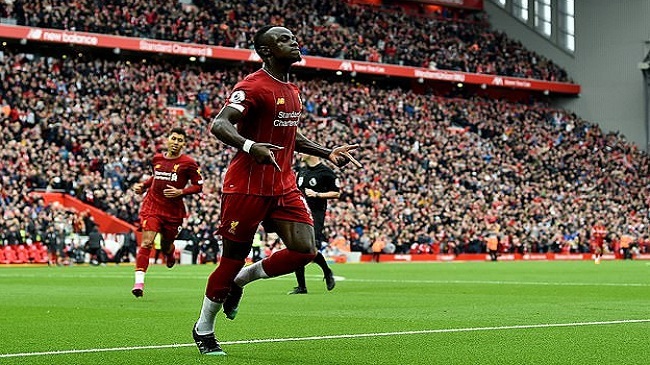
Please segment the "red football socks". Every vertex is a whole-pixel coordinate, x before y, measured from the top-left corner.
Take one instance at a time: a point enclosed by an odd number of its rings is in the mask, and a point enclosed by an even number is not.
[[[213,272],[209,277],[208,280],[205,293],[206,297],[215,302],[223,303],[229,291],[234,279],[244,265],[246,260],[236,260],[225,257],[221,257],[218,267]]]
[[[306,253],[302,253],[292,250],[284,249],[279,251],[278,251],[262,261],[262,265],[265,273],[271,277],[275,277],[294,272],[298,268],[307,265],[315,258],[316,254]]]
[[[152,249],[150,248],[140,247],[137,253],[136,260],[136,271],[142,271],[146,272],[148,268],[149,264],[149,259]]]

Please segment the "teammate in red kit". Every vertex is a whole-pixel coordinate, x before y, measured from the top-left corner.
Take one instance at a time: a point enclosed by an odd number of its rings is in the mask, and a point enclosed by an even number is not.
[[[161,250],[165,254],[167,267],[172,268],[175,263],[175,247],[173,243],[178,233],[183,220],[186,216],[186,210],[182,198],[186,195],[201,193],[203,183],[199,167],[195,160],[189,156],[182,153],[187,138],[185,131],[181,128],[173,128],[168,135],[166,152],[156,154],[152,161],[153,175],[146,181],[135,184],[133,188],[136,193],[140,194],[147,191],[142,203],[140,214],[142,233],[142,242],[136,256],[135,283],[131,293],[136,297],[143,297],[145,274],[149,265],[149,259],[157,233],[161,235]]]
[[[235,86],[225,106],[212,122],[211,131],[219,140],[239,150],[231,162],[224,177],[219,233],[223,239],[223,254],[218,266],[208,279],[200,316],[193,329],[193,336],[201,354],[225,355],[214,334],[215,317],[222,308],[227,318],[235,319],[243,286],[252,281],[291,273],[312,261],[316,254],[313,220],[304,197],[296,185],[296,177],[293,171],[294,151],[328,159],[339,167],[351,162],[358,167],[362,166],[348,153],[359,145],[346,145],[329,149],[307,139],[297,130],[303,109],[298,87],[289,82],[289,70],[292,64],[301,60],[297,39],[290,30],[279,26],[266,26],[259,29],[254,37],[255,50],[264,62],[261,69],[247,76]],[[268,231],[275,231],[287,247],[243,269],[245,259],[250,252],[254,235],[262,222]]]
[[[599,264],[604,250],[604,241],[607,234],[607,229],[602,223],[602,221],[598,220],[591,230],[591,240],[594,251],[594,258],[595,264]]]

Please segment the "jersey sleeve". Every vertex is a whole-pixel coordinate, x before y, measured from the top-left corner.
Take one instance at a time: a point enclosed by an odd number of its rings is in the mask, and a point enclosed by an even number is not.
[[[226,107],[230,107],[235,109],[239,111],[244,117],[248,114],[250,110],[254,110],[258,99],[256,90],[252,86],[252,82],[247,80],[243,80],[236,85],[230,95],[225,105]]]
[[[188,164],[188,170],[189,180],[192,186],[202,186],[203,184],[203,179],[202,175],[201,170],[197,162],[193,160],[191,160]]]

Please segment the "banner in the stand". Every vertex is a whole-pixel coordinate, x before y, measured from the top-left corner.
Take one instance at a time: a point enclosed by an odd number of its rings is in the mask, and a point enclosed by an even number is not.
[[[137,38],[89,33],[37,28],[0,24],[0,38],[19,39],[29,42],[39,42],[58,43],[144,52],[160,53],[181,56],[194,57],[199,60],[207,58],[239,61],[260,62],[258,55],[250,49],[239,49],[226,47]],[[512,77],[429,69],[386,64],[308,56],[304,56],[302,60],[295,66],[331,70],[352,73],[373,74],[427,80],[446,81],[456,83],[480,85],[485,88],[490,87],[506,88],[522,90],[549,91],[547,92],[575,95],[580,94],[580,85],[568,83],[547,81]]]

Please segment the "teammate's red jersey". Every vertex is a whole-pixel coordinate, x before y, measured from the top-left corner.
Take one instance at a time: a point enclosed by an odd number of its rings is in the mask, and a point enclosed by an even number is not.
[[[604,244],[604,240],[607,234],[607,230],[606,229],[603,225],[597,224],[592,227],[591,236],[592,243],[601,246]]]
[[[285,148],[274,152],[275,158],[282,171],[278,171],[273,165],[257,164],[249,154],[242,151],[238,151],[227,170],[224,178],[223,193],[238,193],[265,196],[273,196],[282,195],[296,189],[296,179],[293,167],[296,134],[302,110],[302,104],[297,86],[288,82],[283,82],[272,77],[265,70],[261,69],[246,77],[235,86],[225,106],[235,108],[243,114],[243,118],[237,123],[237,128],[240,135],[255,142],[266,142]]]
[[[189,181],[193,185],[201,186],[203,182],[199,167],[195,160],[187,155],[182,155],[174,159],[170,159],[159,153],[154,156],[152,162],[153,172],[152,181],[143,200],[140,215],[156,215],[172,219],[182,219],[186,217],[186,210],[182,199],[183,195],[173,198],[169,198],[165,197],[163,191],[170,185],[178,189],[183,189]]]

